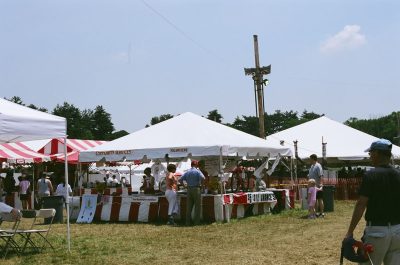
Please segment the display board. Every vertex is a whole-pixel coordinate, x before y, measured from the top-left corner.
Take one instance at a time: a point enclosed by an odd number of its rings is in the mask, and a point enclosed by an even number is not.
[[[78,216],[77,223],[91,223],[93,220],[96,210],[97,202],[97,198],[98,198],[97,194],[95,195],[84,194],[82,197],[82,203],[80,211]]]

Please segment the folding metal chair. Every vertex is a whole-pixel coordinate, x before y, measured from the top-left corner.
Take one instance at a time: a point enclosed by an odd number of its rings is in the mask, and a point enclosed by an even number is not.
[[[5,243],[1,248],[1,249],[4,254],[3,253],[3,258],[7,258],[6,257],[10,249],[12,249],[19,255],[20,255],[21,249],[18,243],[15,239],[15,236],[20,223],[20,216],[19,218],[15,216],[10,213],[0,213],[0,239],[4,241]]]
[[[48,235],[50,231],[56,212],[56,210],[51,208],[52,209],[42,209],[35,211],[23,211],[22,215],[24,219],[33,219],[32,223],[28,229],[19,229],[15,232],[24,238],[24,243],[21,252],[22,254],[29,246],[33,251],[41,252],[48,244],[54,251],[54,248],[48,239]]]

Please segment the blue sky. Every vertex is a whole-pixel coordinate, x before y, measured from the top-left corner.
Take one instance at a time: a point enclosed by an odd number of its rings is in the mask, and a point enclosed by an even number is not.
[[[125,129],[130,132],[143,128],[153,116],[169,113],[175,115],[188,111],[205,116],[210,110],[217,109],[224,117],[223,122],[232,122],[236,116],[255,115],[254,96],[252,79],[244,74],[243,67],[254,67],[253,34],[258,35],[261,66],[272,65],[269,84],[265,90],[266,111],[271,113],[276,110],[313,111],[341,122],[351,117],[374,118],[399,110],[400,90],[399,72],[400,68],[400,2],[393,0],[249,0],[245,1],[229,0],[94,0],[22,1],[0,0],[0,97],[21,96],[24,102],[51,109],[65,101],[83,109],[102,105],[110,114],[117,130]]]

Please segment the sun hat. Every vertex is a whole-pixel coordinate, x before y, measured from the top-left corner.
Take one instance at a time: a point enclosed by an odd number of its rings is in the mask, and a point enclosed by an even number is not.
[[[392,143],[388,140],[384,139],[380,139],[375,141],[374,141],[369,148],[364,151],[367,152],[368,152],[376,150],[387,151],[391,151],[392,149]]]

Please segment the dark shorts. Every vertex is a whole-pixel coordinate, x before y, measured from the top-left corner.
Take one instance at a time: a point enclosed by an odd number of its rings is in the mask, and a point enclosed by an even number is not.
[[[20,198],[21,202],[23,199],[24,201],[29,200],[30,195],[28,194],[20,194]]]
[[[322,191],[317,191],[316,198],[317,199],[323,199],[323,191],[321,190]]]

